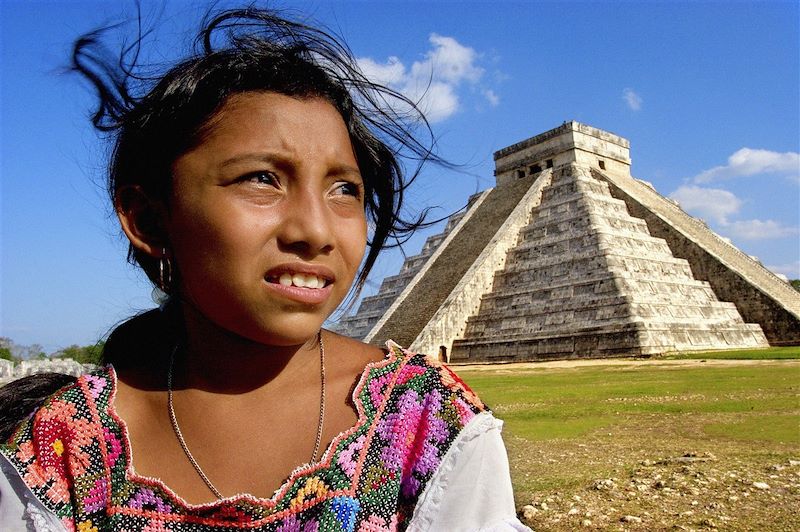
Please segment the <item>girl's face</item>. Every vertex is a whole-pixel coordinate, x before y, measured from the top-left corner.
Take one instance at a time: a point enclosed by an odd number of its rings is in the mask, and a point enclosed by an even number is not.
[[[267,92],[238,94],[230,98],[216,116],[201,143],[177,159],[173,166],[173,190],[165,226],[174,262],[180,274],[179,295],[214,324],[250,340],[271,345],[295,345],[311,339],[348,292],[359,267],[366,245],[366,226],[363,183],[345,124],[337,110],[323,98],[299,99]]]

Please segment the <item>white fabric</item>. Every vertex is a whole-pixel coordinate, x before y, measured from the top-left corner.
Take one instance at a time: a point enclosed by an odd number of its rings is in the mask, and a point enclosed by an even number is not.
[[[408,528],[408,532],[465,532],[469,531],[496,532],[531,531],[516,518],[507,455],[501,436],[502,422],[486,411],[475,416],[462,430],[456,438],[420,497]],[[44,507],[22,481],[18,474],[4,456],[0,455],[0,532],[66,532],[65,527],[54,514]]]
[[[17,472],[4,456],[0,453],[0,531],[7,532],[67,532],[65,527],[51,510],[46,509],[24,483]]]
[[[516,518],[506,450],[501,437],[502,421],[495,419],[490,412],[482,412],[475,416],[462,430],[456,438],[418,500],[416,507],[408,528],[409,532],[438,531],[456,532],[477,531],[495,532],[508,531],[531,531]]]

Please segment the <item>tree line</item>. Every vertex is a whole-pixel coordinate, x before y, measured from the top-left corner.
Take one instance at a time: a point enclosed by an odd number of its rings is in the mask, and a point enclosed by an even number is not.
[[[0,337],[0,359],[8,360],[14,362],[25,360],[66,359],[72,359],[82,364],[100,364],[104,345],[103,341],[91,345],[83,346],[79,346],[76,344],[63,348],[50,354],[46,353],[40,344],[23,345],[17,344],[11,339],[6,337]]]

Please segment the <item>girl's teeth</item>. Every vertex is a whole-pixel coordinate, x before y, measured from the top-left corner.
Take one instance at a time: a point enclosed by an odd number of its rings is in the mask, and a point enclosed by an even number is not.
[[[306,275],[299,273],[292,274],[288,273],[282,273],[278,279],[279,284],[286,286],[293,286],[315,289],[324,287],[325,281],[313,275]]]

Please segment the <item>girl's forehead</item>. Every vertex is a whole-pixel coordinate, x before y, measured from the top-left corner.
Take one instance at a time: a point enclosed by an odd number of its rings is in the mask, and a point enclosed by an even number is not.
[[[296,98],[275,93],[244,93],[228,101],[209,124],[199,143],[179,157],[176,163],[179,167],[202,165],[207,171],[212,164],[222,170],[229,165],[237,166],[260,159],[281,160],[294,164],[312,165],[321,164],[353,167],[358,173],[358,166],[348,129],[337,109],[323,98]]]

